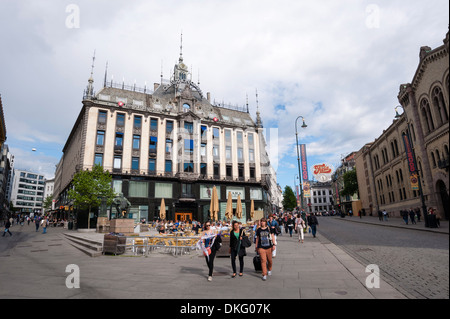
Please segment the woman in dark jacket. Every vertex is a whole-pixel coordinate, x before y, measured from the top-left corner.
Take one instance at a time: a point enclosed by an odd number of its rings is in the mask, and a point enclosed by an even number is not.
[[[239,222],[233,221],[232,225],[232,229],[230,233],[230,247],[231,261],[233,272],[232,278],[236,278],[236,258],[238,255],[239,259],[240,269],[239,276],[243,276],[244,260],[244,256],[246,256],[246,252],[245,248],[241,245],[243,233],[244,229],[240,229]]]

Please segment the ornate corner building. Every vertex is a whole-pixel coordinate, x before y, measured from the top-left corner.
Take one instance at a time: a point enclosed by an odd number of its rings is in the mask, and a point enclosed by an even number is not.
[[[269,212],[273,210],[272,198],[278,189],[265,147],[262,122],[258,111],[255,123],[249,113],[248,107],[233,107],[211,102],[210,93],[204,94],[198,84],[193,82],[181,52],[170,79],[154,84],[152,90],[108,81],[106,70],[103,88],[98,92],[94,93],[92,71],[83,97],[82,108],[63,149],[63,155],[56,169],[54,196],[57,200],[57,207],[71,205],[67,197],[67,192],[76,171],[91,169],[96,163],[102,165],[113,177],[113,187],[116,193],[122,193],[132,204],[131,210],[132,218],[150,220],[159,217],[161,200],[165,201],[167,219],[186,219],[203,221],[208,220],[211,190],[216,186],[220,203],[220,219],[224,217],[228,192],[232,194],[234,201],[240,195],[243,205],[243,222],[250,217],[250,201],[254,200],[255,210]]]
[[[404,112],[373,142],[365,145],[356,156],[359,191],[363,206],[367,211],[374,212],[385,209],[393,215],[399,216],[400,210],[415,209],[425,206],[435,208],[440,218],[449,220],[449,96],[450,92],[449,79],[449,33],[447,33],[442,45],[434,49],[426,46],[420,48],[419,59],[419,64],[411,83],[401,84],[398,96],[399,103]],[[410,177],[410,164],[413,160],[420,180],[420,185]],[[404,136],[409,136],[410,143],[413,156],[406,154]],[[420,192],[421,187],[423,194],[423,204]]]

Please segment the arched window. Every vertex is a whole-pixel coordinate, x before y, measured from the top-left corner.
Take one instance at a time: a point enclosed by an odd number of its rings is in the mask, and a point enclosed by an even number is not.
[[[423,133],[428,133],[434,130],[434,126],[429,103],[427,99],[423,99],[421,103],[421,107],[423,120],[425,122],[427,130]]]
[[[396,153],[396,156],[400,155],[399,154],[398,144],[396,138],[394,141],[394,145]]]
[[[433,167],[436,167],[436,161],[435,157],[434,152],[431,152],[432,163]]]
[[[438,125],[441,125],[448,121],[448,115],[444,99],[441,88],[439,87],[435,87],[432,94],[433,94],[432,98],[435,112],[437,117],[438,123]]]

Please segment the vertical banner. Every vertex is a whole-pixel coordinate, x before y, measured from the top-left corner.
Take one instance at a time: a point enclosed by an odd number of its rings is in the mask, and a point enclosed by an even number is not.
[[[304,144],[300,144],[301,161],[302,177],[302,178],[304,182],[309,180],[308,175],[307,157],[306,154],[306,145]]]
[[[339,205],[340,205],[340,197],[339,192],[338,185],[336,182],[335,186],[336,198],[336,204]]]
[[[299,190],[299,186],[296,185],[296,191],[297,207],[301,206],[300,205],[300,197]]]
[[[414,156],[408,132],[402,135],[402,136],[404,144],[407,157],[409,172],[410,172],[410,176],[411,186],[412,190],[419,190],[418,174]]]
[[[311,196],[310,188],[310,184],[309,181],[305,181],[303,185],[304,198],[310,198]]]

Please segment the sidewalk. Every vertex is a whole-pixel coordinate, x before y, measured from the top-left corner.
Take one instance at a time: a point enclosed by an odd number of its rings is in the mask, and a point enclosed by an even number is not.
[[[304,244],[300,244],[295,236],[289,237],[284,234],[278,238],[277,256],[273,261],[273,275],[266,281],[261,281],[261,274],[254,271],[252,260],[255,254],[253,246],[246,250],[244,277],[231,278],[231,263],[228,257],[216,257],[212,283],[207,281],[207,269],[205,258],[195,251],[191,255],[175,256],[155,252],[146,257],[103,256],[92,258],[79,251],[62,238],[64,232],[86,238],[102,241],[104,234],[79,232],[60,229],[49,229],[48,234],[34,233],[31,228],[23,228],[19,231],[30,233],[20,235],[17,228],[12,238],[4,238],[0,255],[0,282],[6,283],[8,289],[0,292],[0,298],[68,298],[93,299],[100,298],[111,299],[115,298],[150,299],[398,299],[411,298],[390,285],[381,276],[379,289],[366,287],[366,280],[371,273],[366,272],[366,267],[321,235],[319,230],[316,239],[306,233]],[[81,280],[79,289],[68,289],[65,284],[67,276],[66,267],[70,264],[75,264],[80,268]],[[6,243],[15,237],[25,239],[13,245]]]
[[[332,217],[340,220],[354,222],[370,224],[383,226],[400,228],[407,229],[432,232],[436,233],[449,234],[449,221],[440,221],[440,228],[431,228],[425,227],[425,223],[422,218],[420,222],[416,222],[416,224],[411,224],[410,219],[407,226],[402,218],[395,217],[391,218],[388,218],[388,221],[380,221],[378,216],[364,216],[361,218],[357,216],[346,216],[345,218],[337,217]],[[330,218],[328,217],[321,217],[324,218]]]

